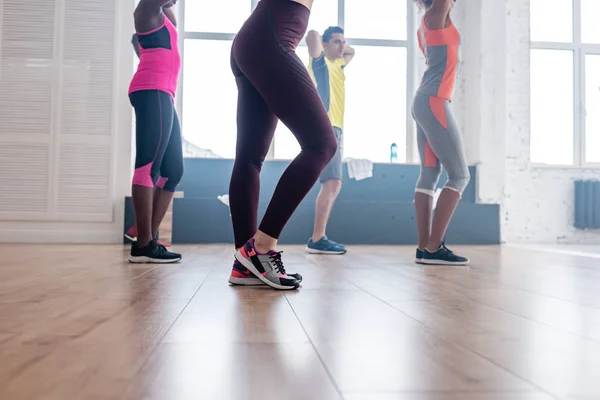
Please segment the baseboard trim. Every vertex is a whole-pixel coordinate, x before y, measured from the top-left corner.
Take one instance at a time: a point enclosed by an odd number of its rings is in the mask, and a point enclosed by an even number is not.
[[[74,228],[70,227],[60,228],[62,227],[34,228],[24,228],[4,229],[0,230],[0,243],[36,243],[87,244],[113,244],[122,243],[122,224],[113,224],[103,224],[106,226],[95,226]]]

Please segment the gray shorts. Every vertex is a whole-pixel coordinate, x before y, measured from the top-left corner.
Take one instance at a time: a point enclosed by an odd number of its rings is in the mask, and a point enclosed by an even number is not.
[[[321,183],[332,180],[342,180],[342,133],[343,135],[342,129],[334,126],[333,128],[336,138],[338,145],[337,150],[333,157],[329,163],[322,172],[320,176],[320,181]]]

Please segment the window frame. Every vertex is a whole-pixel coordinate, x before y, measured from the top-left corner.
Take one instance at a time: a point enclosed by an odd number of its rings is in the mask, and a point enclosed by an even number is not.
[[[407,48],[407,63],[406,104],[411,104],[413,95],[417,84],[417,59],[416,51],[417,45],[415,36],[417,15],[413,1],[407,0],[407,40],[394,40],[359,38],[346,38],[348,44],[357,46],[402,47]],[[185,0],[179,0],[177,12],[179,36],[179,47],[182,59],[185,59],[184,44],[186,39],[199,40],[219,40],[232,41],[236,33],[226,33],[190,31],[185,30]],[[406,164],[419,163],[416,147],[416,128],[410,112],[410,107],[406,109]],[[184,62],[182,60],[182,68],[179,79],[176,100],[181,126],[184,126],[183,98],[185,74]],[[345,0],[338,0],[338,19],[337,24],[343,28],[345,24]],[[274,153],[276,136],[274,137],[267,155],[266,160],[275,160]],[[255,9],[260,0],[247,0],[251,11]],[[307,51],[304,38],[299,46],[299,51]]]
[[[573,40],[569,42],[530,41],[530,55],[532,50],[554,50],[571,51],[573,55],[573,139],[574,162],[573,165],[560,165],[541,163],[531,163],[535,166],[547,167],[576,168],[596,168],[600,167],[600,162],[587,162],[586,157],[586,89],[585,82],[586,70],[585,59],[587,55],[600,55],[600,43],[595,44],[582,42],[582,17],[581,19],[582,5],[581,0],[572,0],[573,12]]]

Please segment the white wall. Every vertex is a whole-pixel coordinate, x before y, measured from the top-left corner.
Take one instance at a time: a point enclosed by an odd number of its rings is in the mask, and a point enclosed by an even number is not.
[[[584,170],[573,168],[535,167],[530,164],[530,120],[529,19],[529,0],[469,0],[456,3],[465,40],[463,51],[464,63],[462,72],[465,83],[460,104],[463,121],[464,135],[469,162],[479,163],[478,184],[478,200],[485,203],[499,203],[502,207],[502,238],[504,242],[573,243],[600,243],[600,231],[579,231],[573,228],[574,212],[574,180],[582,178],[600,178],[600,170]]]
[[[48,187],[48,192],[36,213],[11,214],[7,197],[0,198],[0,242],[89,242],[114,243],[122,240],[123,222],[123,198],[130,192],[131,166],[131,109],[127,96],[127,88],[131,77],[133,65],[132,49],[129,41],[132,30],[133,0],[117,0],[110,2],[95,0],[84,0],[77,2],[70,0],[28,0],[30,7],[56,10],[49,14],[56,16],[55,27],[54,60],[64,56],[65,64],[73,59],[78,59],[77,67],[85,64],[85,55],[88,50],[91,57],[114,46],[114,62],[112,66],[97,60],[88,63],[88,70],[98,74],[98,70],[104,71],[96,79],[112,81],[113,99],[108,102],[112,108],[112,128],[95,135],[77,128],[87,122],[78,115],[69,115],[67,104],[77,110],[77,101],[92,101],[94,82],[86,81],[87,93],[78,85],[65,86],[71,77],[62,75],[58,83],[50,84],[55,101],[51,107],[62,107],[63,114],[53,111],[48,131],[41,131],[39,135],[49,142],[50,150],[47,165],[40,167],[48,169],[47,180],[42,184]],[[65,162],[64,154],[58,152],[64,142],[74,141],[78,141],[80,148],[93,149],[96,143],[101,143],[108,152],[94,153],[102,163],[97,168],[107,168],[110,172],[102,176],[104,183],[94,184],[94,177],[78,170],[77,166],[82,166],[94,173],[94,160],[81,159],[85,153],[75,154],[76,162],[69,159]],[[31,153],[28,142],[18,139],[30,136],[30,132],[20,132],[19,124],[9,128],[4,118],[0,138],[0,150],[8,148],[7,143],[14,147],[16,142],[25,159]],[[103,11],[114,9],[114,20],[109,16],[103,20],[107,22],[108,37],[115,38],[115,42],[96,40],[103,27],[98,27],[99,18],[89,19],[90,33],[68,24],[67,18],[77,18],[76,24],[84,28],[87,21],[81,21],[80,16],[93,14],[94,6]],[[75,187],[86,186],[86,182],[89,186],[104,187],[105,209],[85,214],[87,194]],[[27,49],[23,49],[23,43],[29,36],[20,36],[14,41],[0,35],[5,67],[12,56],[5,51],[15,45],[14,60],[27,60]],[[34,13],[31,21],[27,20],[29,13],[7,15],[7,9],[2,8],[2,22],[0,29],[9,29],[7,22],[10,18],[19,19],[28,27],[35,27],[36,22]],[[56,205],[57,199],[84,210],[77,214],[61,211],[65,203]],[[56,193],[61,188],[55,182],[69,181],[68,188],[76,191],[67,195]],[[20,167],[13,161],[9,166],[0,156],[0,170],[12,169],[18,173]],[[5,79],[0,85],[0,89],[8,91],[11,87]],[[30,96],[37,97],[35,88],[28,88]],[[3,185],[2,190],[7,194],[11,189],[10,185]],[[73,125],[78,132],[67,132]],[[52,28],[43,34],[52,36]],[[72,97],[73,89],[77,89],[76,97]],[[97,48],[88,45],[93,40]],[[98,118],[92,114],[84,117]],[[59,171],[58,163],[64,168]]]

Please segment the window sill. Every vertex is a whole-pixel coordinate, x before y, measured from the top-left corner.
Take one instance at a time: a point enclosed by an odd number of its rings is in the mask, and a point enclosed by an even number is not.
[[[580,166],[572,165],[554,165],[546,164],[532,163],[531,166],[533,169],[540,170],[567,170],[569,171],[574,170],[589,171],[600,172],[600,163],[593,163],[585,164]]]

